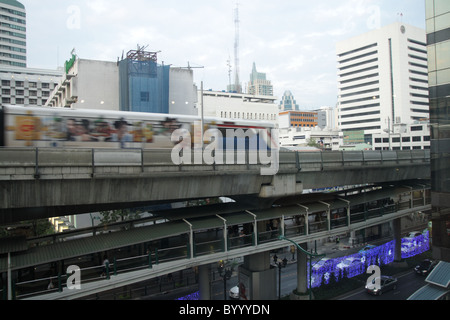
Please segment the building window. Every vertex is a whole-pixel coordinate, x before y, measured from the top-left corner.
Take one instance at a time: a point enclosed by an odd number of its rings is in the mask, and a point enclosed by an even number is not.
[[[410,142],[410,137],[402,137],[402,142]]]
[[[423,129],[423,127],[421,126],[411,126],[411,129],[409,130],[414,131],[422,131]]]
[[[421,136],[413,136],[412,139],[413,142],[420,142],[421,140]]]
[[[141,102],[148,102],[149,100],[149,92],[147,91],[141,91],[140,96],[141,94]]]

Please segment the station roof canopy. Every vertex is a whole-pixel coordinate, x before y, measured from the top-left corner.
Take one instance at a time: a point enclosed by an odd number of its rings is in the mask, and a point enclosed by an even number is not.
[[[439,286],[439,287],[449,289],[450,281],[450,263],[444,261],[440,261],[428,276],[427,275],[426,282],[427,282],[434,285]]]
[[[182,221],[175,221],[173,222],[157,224],[120,231],[111,232],[64,241],[54,243],[49,245],[37,246],[29,248],[24,254],[19,253],[15,254],[11,254],[11,264],[13,269],[18,269],[81,256],[85,255],[128,246],[183,234],[190,232],[189,225]],[[0,257],[0,272],[7,270],[7,257]]]
[[[142,225],[138,227],[124,228],[120,226],[114,230],[103,231],[103,229],[97,228],[98,234],[91,236],[95,229],[86,229],[82,235],[68,232],[57,236],[56,242],[49,239],[52,244],[34,246],[24,239],[7,239],[0,242],[0,272],[7,271],[7,252],[11,253],[11,263],[13,270],[81,256],[120,248],[128,246],[186,234],[192,231],[200,231],[237,225],[242,224],[281,218],[282,216],[291,217],[325,211],[329,209],[346,208],[350,205],[369,202],[390,197],[394,194],[423,188],[425,186],[405,186],[403,187],[389,187],[349,196],[328,195],[320,201],[309,198],[308,202],[302,202],[303,196],[289,200],[289,204],[263,209],[255,209],[249,206],[234,202],[166,210],[152,211],[153,216],[153,224],[147,221],[141,221],[133,223]],[[438,271],[430,281],[438,282]],[[158,223],[163,218],[166,222]],[[446,271],[449,275],[450,271]]]
[[[426,285],[418,290],[407,299],[409,300],[437,300],[443,297],[450,292],[450,263],[444,261],[440,261],[433,270],[426,278],[427,285]]]

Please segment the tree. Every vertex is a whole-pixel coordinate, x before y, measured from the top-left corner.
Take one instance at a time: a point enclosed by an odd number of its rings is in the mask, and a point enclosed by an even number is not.
[[[307,146],[319,148],[317,149],[320,149],[323,147],[316,141],[312,139],[314,138],[309,138],[311,139],[308,139]]]
[[[139,218],[141,212],[139,210],[135,211],[134,211],[130,209],[117,209],[119,210],[100,211],[101,219],[100,217],[101,224],[106,224],[123,221],[136,219]]]

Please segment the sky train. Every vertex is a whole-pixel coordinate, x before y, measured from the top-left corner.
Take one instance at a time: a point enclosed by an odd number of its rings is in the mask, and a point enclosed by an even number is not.
[[[140,148],[144,149],[157,148],[173,148],[178,142],[170,138],[175,129],[186,129],[191,133],[192,144],[200,142],[200,130],[195,128],[201,128],[201,117],[193,116],[134,112],[122,111],[36,107],[10,106],[0,106],[0,146],[11,147],[50,147],[73,148]],[[272,123],[268,122],[245,120],[230,120],[218,118],[204,117],[204,132],[208,129],[218,129],[226,140],[226,129],[242,129],[247,133],[249,129],[255,132],[257,137],[260,130],[266,130],[268,134],[265,141],[266,146],[278,146],[278,142],[268,143],[267,139],[272,139],[271,130],[276,126]]]

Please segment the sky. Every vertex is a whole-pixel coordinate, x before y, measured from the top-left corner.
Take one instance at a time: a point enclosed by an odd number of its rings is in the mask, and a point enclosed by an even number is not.
[[[217,91],[225,90],[229,82],[230,63],[233,83],[235,67],[235,7],[239,13],[239,75],[243,88],[247,87],[254,62],[258,72],[264,72],[274,87],[274,94],[279,100],[285,91],[290,90],[302,110],[316,109],[322,106],[335,106],[337,101],[337,72],[336,43],[398,21],[425,29],[425,0],[238,0],[167,0],[163,1],[149,0],[19,0],[25,5],[27,16],[27,65],[31,68],[55,69],[69,59],[74,48],[78,58],[111,61],[115,61],[138,46],[145,46],[147,51],[158,52],[158,62],[177,67],[194,67],[194,81],[199,89],[202,82],[205,90],[211,89]]]

